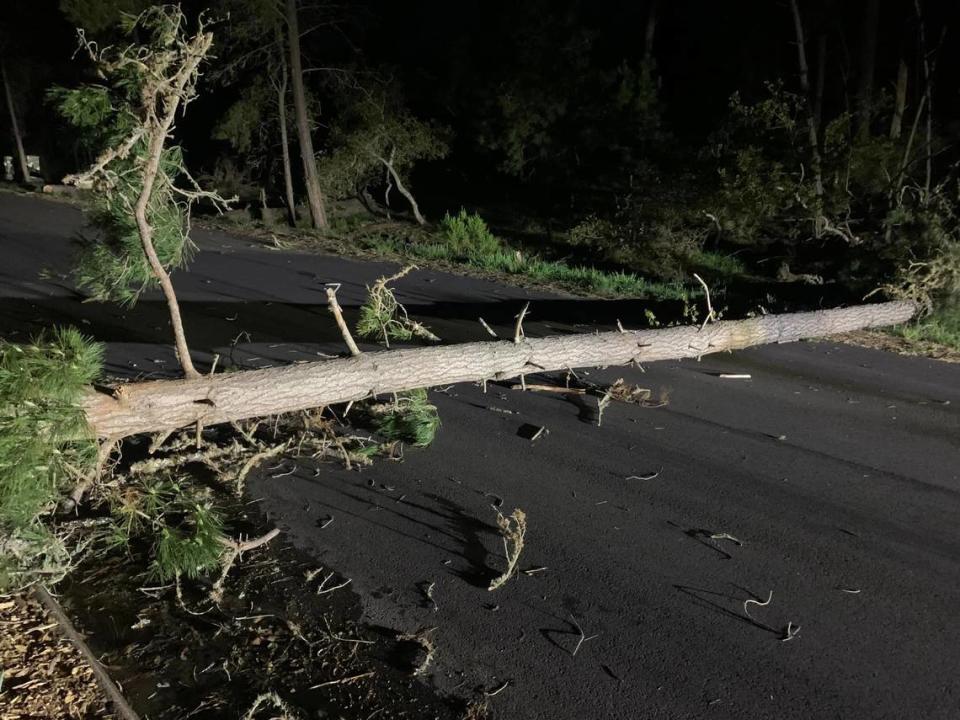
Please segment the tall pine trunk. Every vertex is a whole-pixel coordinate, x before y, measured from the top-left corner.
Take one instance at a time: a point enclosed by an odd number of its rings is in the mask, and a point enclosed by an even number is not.
[[[312,139],[304,85],[300,44],[300,35],[296,0],[286,0],[287,27],[289,44],[291,79],[294,100],[295,114],[300,150],[304,168],[304,178],[312,222],[314,228],[324,228],[328,225],[323,194],[321,189]]]
[[[779,343],[872,327],[906,322],[917,310],[913,302],[903,301],[812,312],[762,316],[740,321],[723,321],[701,326],[683,326],[652,330],[577,334],[542,338],[523,337],[518,330],[515,339],[362,353],[353,357],[215,375],[185,380],[160,380],[122,384],[111,393],[90,389],[82,403],[89,427],[97,437],[114,439],[134,434],[167,431],[199,423],[208,425],[297,411],[419,388],[463,382],[508,379],[534,373],[694,357],[767,343]]]
[[[287,208],[288,221],[292,227],[297,221],[295,198],[293,183],[287,123],[286,100],[288,81],[287,63],[284,54],[282,43],[279,47],[279,57],[281,68],[281,79],[277,90],[278,118],[280,129],[281,147],[284,179],[285,197]]]
[[[9,79],[7,74],[5,61],[0,60],[0,73],[2,73],[2,77],[7,105],[10,117],[11,127],[16,147],[22,181],[27,184],[30,180],[30,175],[23,143],[11,90]]]
[[[809,71],[806,53],[803,25],[797,0],[791,0],[791,8],[793,16],[798,56],[799,74],[801,89],[804,97],[807,101],[807,109],[808,141],[810,148],[812,169],[814,174],[816,196],[819,200],[823,195],[822,167],[818,136],[819,129],[814,114],[814,106],[809,79]],[[821,211],[819,207],[817,211],[819,216]]]
[[[873,90],[875,73],[879,11],[879,0],[866,0],[866,5],[864,9],[860,50],[858,91],[857,96],[857,108],[859,128],[859,132],[864,135],[869,134],[873,100]]]

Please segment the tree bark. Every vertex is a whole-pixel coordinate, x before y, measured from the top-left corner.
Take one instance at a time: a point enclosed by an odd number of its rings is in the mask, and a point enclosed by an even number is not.
[[[163,380],[120,385],[111,395],[91,389],[83,402],[88,425],[101,438],[165,431],[200,423],[207,425],[322,407],[378,395],[438,385],[481,380],[502,380],[532,373],[693,357],[773,342],[779,343],[907,321],[917,309],[913,302],[899,301],[840,309],[759,317],[745,320],[716,322],[703,328],[689,326],[664,329],[483,342],[366,353],[353,357],[218,375],[189,380]]]
[[[30,179],[30,175],[23,143],[9,81],[4,60],[0,59],[0,72],[2,72],[2,77],[7,105],[11,123],[11,128],[15,143],[22,180],[23,183],[29,183]]]
[[[809,74],[802,21],[797,0],[791,0],[791,7],[793,16],[800,74],[800,83],[803,94],[807,101],[808,137],[808,142],[810,146],[811,162],[815,183],[815,192],[818,199],[823,196],[822,167],[818,138],[818,128],[815,121],[809,78]],[[816,224],[818,228],[820,224],[819,209]]]
[[[819,130],[822,126],[822,116],[823,100],[825,85],[826,63],[827,48],[826,39],[826,34],[822,33],[818,37],[817,64],[817,71],[813,102],[813,114],[815,127]]]
[[[648,64],[653,60],[654,43],[657,20],[658,0],[652,0],[648,12],[645,31],[644,48],[644,62]]]
[[[859,77],[857,98],[859,126],[859,131],[863,134],[869,134],[872,111],[872,100],[876,60],[879,11],[879,0],[866,0],[866,5],[863,15],[863,19],[860,50]]]
[[[175,84],[158,99],[163,114],[160,118],[153,113],[146,119],[148,142],[146,164],[143,171],[143,183],[140,194],[134,207],[134,214],[144,252],[152,271],[160,286],[168,306],[177,354],[185,375],[189,379],[199,378],[200,374],[193,365],[183,326],[177,298],[169,275],[158,256],[152,241],[153,229],[148,217],[149,207],[165,144],[183,97],[184,89],[212,44],[212,34],[206,33],[194,39],[195,44],[177,75]]]
[[[286,0],[287,28],[292,88],[294,97],[295,117],[304,171],[304,176],[313,227],[322,229],[328,226],[324,199],[320,184],[312,138],[303,79],[297,4],[297,0]]]
[[[421,225],[425,225],[426,221],[420,211],[417,203],[411,192],[405,187],[393,166],[392,162],[381,156],[377,155],[377,159],[384,165],[387,171],[392,177],[397,190],[407,199],[416,220]]]
[[[895,93],[895,102],[894,113],[891,122],[889,137],[894,140],[898,140],[901,137],[903,117],[905,112],[909,70],[905,61],[902,57],[899,62],[898,72]]]
[[[279,54],[281,69],[281,81],[277,88],[278,118],[280,129],[285,195],[289,225],[295,226],[297,221],[295,197],[293,184],[287,124],[286,105],[286,96],[288,81],[287,63],[284,57],[284,49],[281,44],[279,48]]]

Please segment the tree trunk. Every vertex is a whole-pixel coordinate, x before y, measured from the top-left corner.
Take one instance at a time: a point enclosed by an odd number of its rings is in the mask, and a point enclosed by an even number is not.
[[[905,112],[909,70],[905,61],[902,57],[899,63],[895,94],[895,102],[894,113],[891,122],[889,137],[894,140],[898,140],[901,137],[903,117]]]
[[[825,85],[826,63],[827,48],[826,39],[826,34],[822,33],[818,36],[817,65],[817,71],[816,82],[813,101],[813,114],[815,127],[819,130],[822,126],[822,116],[823,100]]]
[[[281,68],[281,81],[277,88],[278,118],[280,129],[285,195],[287,209],[288,221],[291,226],[296,226],[296,208],[293,184],[287,124],[286,105],[286,95],[288,80],[287,65],[284,55],[284,49],[281,44],[279,48],[279,53]]]
[[[6,69],[5,61],[0,60],[0,72],[2,72],[2,77],[8,110],[10,117],[12,133],[15,141],[16,149],[23,183],[29,183],[30,179],[30,175],[25,152],[20,131],[10,85]]]
[[[655,33],[657,21],[658,0],[652,0],[648,13],[645,31],[644,50],[644,62],[649,65],[653,61],[653,56]]]
[[[143,183],[140,194],[134,207],[134,215],[144,253],[155,277],[159,284],[167,302],[175,342],[176,352],[186,378],[197,379],[201,377],[193,365],[183,326],[177,298],[169,275],[159,258],[152,241],[154,229],[148,217],[150,202],[161,161],[164,147],[183,97],[184,89],[212,44],[212,34],[206,33],[196,39],[197,45],[188,56],[179,72],[176,84],[163,96],[160,104],[163,114],[160,118],[152,114],[146,121],[149,126],[146,164],[143,171]]]
[[[928,50],[925,29],[925,21],[920,0],[914,0],[914,4],[918,22],[918,40],[921,53],[925,87],[924,96],[927,105],[926,130],[925,191],[923,201],[925,205],[929,200],[932,177],[933,134],[932,127],[933,118],[932,77],[932,72],[930,60],[931,51]]]
[[[416,221],[421,225],[425,225],[426,221],[420,211],[417,203],[411,192],[405,187],[393,166],[392,162],[378,155],[377,158],[385,167],[387,171],[392,178],[397,189],[407,200],[410,205]],[[387,211],[389,214],[389,207]]]
[[[818,128],[815,121],[810,86],[803,27],[797,0],[791,0],[791,7],[793,16],[800,74],[800,83],[802,92],[807,101],[808,135],[808,142],[810,146],[811,162],[815,183],[815,192],[818,199],[822,197],[823,193],[822,173],[818,137]],[[817,211],[818,215],[816,225],[820,226],[819,207]]]
[[[863,15],[863,19],[860,52],[858,92],[857,97],[857,107],[860,133],[869,135],[872,110],[872,94],[874,82],[876,58],[879,11],[879,0],[866,0],[866,5]]]
[[[197,423],[207,425],[297,411],[418,388],[462,382],[507,379],[532,373],[686,358],[773,342],[782,343],[869,327],[903,323],[913,315],[917,306],[912,302],[902,301],[813,312],[764,316],[751,319],[663,329],[484,342],[375,352],[346,358],[210,376],[192,380],[162,380],[119,385],[112,395],[90,389],[83,404],[89,426],[98,438],[121,437],[142,433],[167,431]]]
[[[323,195],[320,185],[312,139],[303,80],[297,5],[295,0],[286,0],[287,29],[289,44],[291,78],[294,100],[296,122],[301,155],[304,168],[304,176],[313,227],[325,229],[328,225]]]

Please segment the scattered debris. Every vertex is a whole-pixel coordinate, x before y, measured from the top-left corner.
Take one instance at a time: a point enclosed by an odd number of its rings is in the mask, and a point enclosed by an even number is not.
[[[744,544],[740,540],[728,533],[724,532],[716,533],[710,535],[710,539],[717,540],[726,540],[732,542],[740,547]]]
[[[404,306],[397,301],[389,284],[404,277],[417,267],[411,264],[394,275],[380,278],[369,288],[367,300],[360,308],[360,316],[356,328],[358,335],[377,340],[389,348],[391,339],[405,341],[416,337],[432,342],[439,342],[441,339],[420,323],[410,319]]]
[[[658,470],[652,473],[643,475],[635,475],[626,477],[626,480],[642,480],[640,481],[650,480],[654,479],[660,475],[663,469],[662,465]]]
[[[503,684],[499,686],[495,689],[490,691],[485,691],[485,695],[488,697],[493,697],[497,695],[507,688],[510,684],[510,680],[505,680]]]
[[[771,590],[766,601],[760,601],[754,598],[747,599],[743,604],[743,612],[745,616],[756,623],[756,619],[751,616],[749,612],[749,605],[756,605],[759,607],[766,607],[772,600],[773,592]]]
[[[571,613],[570,617],[572,622],[580,636],[576,644],[571,653],[571,656],[576,656],[583,644],[598,637],[597,633],[587,637],[581,626],[574,616]]]
[[[261,707],[273,706],[277,710],[281,711],[281,715],[272,717],[271,720],[294,720],[297,716],[291,707],[286,703],[274,692],[268,692],[260,695],[256,698],[251,706],[240,720],[253,720]]]
[[[433,661],[436,651],[436,644],[431,635],[438,629],[435,627],[429,627],[418,630],[416,633],[404,634],[399,635],[397,639],[401,641],[411,642],[420,646],[424,652],[424,656],[412,674],[415,676],[421,676],[425,674]]]
[[[520,571],[527,576],[531,576],[538,573],[546,571],[548,568],[545,566],[535,566]]]
[[[349,683],[364,679],[375,675],[374,670],[347,677],[324,682],[309,687],[311,690],[329,686]]]
[[[515,574],[517,563],[524,546],[527,526],[525,513],[517,507],[509,517],[505,516],[497,510],[497,522],[502,538],[507,566],[506,570],[499,576],[491,581],[488,590],[493,591],[501,587]]]
[[[801,628],[798,626],[794,627],[792,622],[788,622],[788,623],[784,631],[784,636],[781,640],[781,642],[786,642],[791,640],[795,638],[799,633]]]
[[[518,429],[517,434],[519,437],[530,440],[532,443],[549,434],[549,430],[544,426],[538,426],[526,423]]]

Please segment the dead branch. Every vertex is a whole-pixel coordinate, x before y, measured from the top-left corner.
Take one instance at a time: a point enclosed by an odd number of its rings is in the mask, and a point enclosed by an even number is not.
[[[34,590],[34,595],[54,618],[63,634],[71,641],[86,661],[106,694],[112,703],[115,711],[125,720],[139,720],[139,716],[130,706],[119,689],[94,654],[55,598],[41,585],[35,585]]]
[[[352,356],[359,356],[361,352],[355,342],[343,317],[342,310],[336,297],[336,293],[339,286],[327,286],[326,293],[328,300],[328,306],[330,311],[333,315],[345,342]]]

